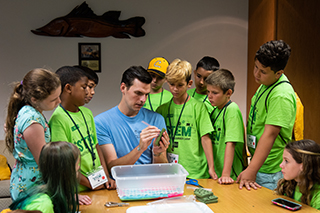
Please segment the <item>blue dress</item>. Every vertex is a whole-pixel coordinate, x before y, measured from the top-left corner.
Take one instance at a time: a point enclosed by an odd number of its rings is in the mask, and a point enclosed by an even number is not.
[[[27,189],[37,181],[40,177],[38,166],[24,139],[23,133],[30,125],[34,123],[38,123],[43,126],[44,130],[45,139],[46,143],[50,142],[50,130],[47,122],[43,115],[35,109],[28,105],[24,105],[19,111],[15,122],[14,131],[14,144],[13,155],[16,160],[15,164],[12,171],[10,183],[10,190],[11,196],[13,200],[17,199],[19,193]]]

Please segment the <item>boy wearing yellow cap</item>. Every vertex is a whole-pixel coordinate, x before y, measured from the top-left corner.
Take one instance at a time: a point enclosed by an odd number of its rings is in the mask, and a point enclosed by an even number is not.
[[[147,99],[143,107],[148,109],[152,111],[156,111],[157,108],[164,103],[165,103],[171,100],[172,96],[170,92],[166,90],[162,87],[165,82],[165,77],[169,63],[165,58],[161,57],[154,57],[149,63],[148,69],[147,70],[150,74],[152,76],[151,89]]]

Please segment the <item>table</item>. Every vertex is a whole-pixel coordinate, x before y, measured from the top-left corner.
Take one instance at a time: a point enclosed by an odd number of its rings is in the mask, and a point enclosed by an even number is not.
[[[244,187],[241,191],[238,187],[238,184],[224,185],[217,184],[217,181],[210,179],[199,179],[199,184],[206,188],[211,188],[213,192],[218,198],[218,203],[208,204],[208,207],[215,213],[223,212],[242,213],[259,212],[286,213],[290,213],[291,211],[272,204],[271,200],[280,197],[282,197],[295,202],[294,200],[284,196],[280,196],[274,193],[273,191],[263,187],[260,189],[248,191]],[[91,197],[92,201],[92,204],[88,206],[80,206],[81,213],[96,213],[100,212],[121,213],[125,213],[128,208],[134,206],[141,206],[153,201],[155,200],[130,201],[130,206],[126,207],[118,207],[108,208],[103,205],[108,201],[118,202],[122,202],[118,197],[116,190],[106,190],[83,192],[80,194],[85,194]],[[305,204],[300,203],[303,207],[297,213],[320,213],[319,211]],[[192,185],[185,185],[184,195],[193,195],[193,190],[189,188]]]

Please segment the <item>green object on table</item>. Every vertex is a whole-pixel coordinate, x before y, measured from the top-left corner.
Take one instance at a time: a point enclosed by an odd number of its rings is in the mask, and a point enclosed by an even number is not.
[[[196,195],[196,199],[201,202],[208,204],[209,203],[214,203],[218,202],[218,197],[213,194],[213,192],[207,190],[202,188],[197,188],[199,189],[195,189],[194,194]]]

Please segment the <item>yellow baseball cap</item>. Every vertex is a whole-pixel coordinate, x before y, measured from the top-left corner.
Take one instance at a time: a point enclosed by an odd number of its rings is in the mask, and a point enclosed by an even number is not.
[[[169,65],[169,63],[165,58],[161,57],[154,57],[149,63],[148,69],[147,70],[148,72],[152,72],[159,75],[160,76],[164,78],[167,71],[167,69]]]

